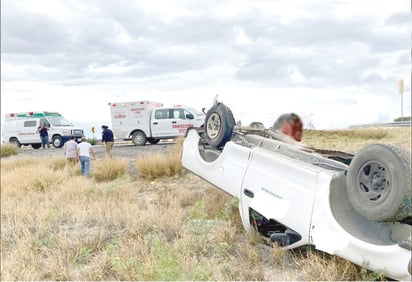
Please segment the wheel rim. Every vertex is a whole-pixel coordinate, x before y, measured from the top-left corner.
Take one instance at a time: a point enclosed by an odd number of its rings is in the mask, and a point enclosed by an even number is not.
[[[138,133],[139,134],[135,134],[134,138],[134,142],[137,144],[142,144],[143,140],[143,136],[142,135]]]
[[[360,194],[360,197],[368,203],[373,204],[377,204],[383,201],[388,197],[390,190],[390,175],[387,169],[379,163],[375,161],[369,161],[363,165],[360,169],[356,178],[357,182],[357,188]]]
[[[217,137],[220,131],[221,124],[221,120],[220,116],[216,113],[212,113],[214,114],[211,114],[207,122],[207,133],[210,138],[214,138]]]
[[[60,148],[61,142],[59,138],[55,138],[53,142],[54,147],[58,148],[59,146]]]

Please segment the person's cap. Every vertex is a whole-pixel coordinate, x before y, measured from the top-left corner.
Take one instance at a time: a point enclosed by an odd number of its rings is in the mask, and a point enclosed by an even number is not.
[[[109,127],[105,125],[102,125],[101,128],[106,129]]]

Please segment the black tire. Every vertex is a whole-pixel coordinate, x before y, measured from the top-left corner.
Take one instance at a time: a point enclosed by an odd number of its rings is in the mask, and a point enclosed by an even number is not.
[[[53,146],[56,148],[61,148],[63,145],[63,140],[61,136],[53,136],[52,141]]]
[[[222,147],[231,139],[235,122],[235,120],[231,111],[227,106],[222,103],[218,103],[211,108],[207,113],[204,125],[206,141],[209,145],[216,147]]]
[[[346,183],[348,196],[353,207],[358,213],[370,220],[377,221],[394,221],[403,219],[411,215],[411,158],[409,153],[402,149],[393,145],[379,144],[367,146],[356,154],[350,164]]]
[[[22,145],[21,144],[18,140],[17,138],[11,138],[9,141],[10,143],[15,145],[16,147],[21,148]]]
[[[41,143],[33,143],[35,144],[31,144],[31,146],[33,149],[37,149],[41,148]]]
[[[142,146],[146,144],[147,138],[144,132],[141,131],[137,131],[133,133],[132,137],[132,141],[134,145],[138,146]]]
[[[160,139],[151,138],[147,138],[147,140],[150,144],[154,145],[159,143],[160,141]]]

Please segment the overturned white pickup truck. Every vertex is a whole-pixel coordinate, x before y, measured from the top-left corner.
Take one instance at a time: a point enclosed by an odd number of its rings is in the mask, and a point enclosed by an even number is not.
[[[243,224],[246,229],[255,228],[269,240],[289,249],[307,245],[314,245],[316,249],[338,256],[374,271],[383,271],[388,278],[411,281],[411,158],[409,153],[402,149],[391,145],[378,144],[367,146],[355,155],[340,152],[322,151],[285,141],[284,135],[261,127],[242,127],[236,125],[230,109],[222,103],[215,101],[214,106],[208,111],[203,128],[189,130],[184,143],[182,161],[184,167],[231,195],[239,198],[239,209]]]

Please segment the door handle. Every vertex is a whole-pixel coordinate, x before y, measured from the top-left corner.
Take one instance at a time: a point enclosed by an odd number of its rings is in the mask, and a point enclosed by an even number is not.
[[[246,196],[250,198],[254,198],[254,193],[248,189],[244,189],[243,192]]]
[[[159,123],[157,122],[153,122],[154,125],[157,125]]]
[[[176,124],[177,122],[176,121],[172,121],[172,124]]]

